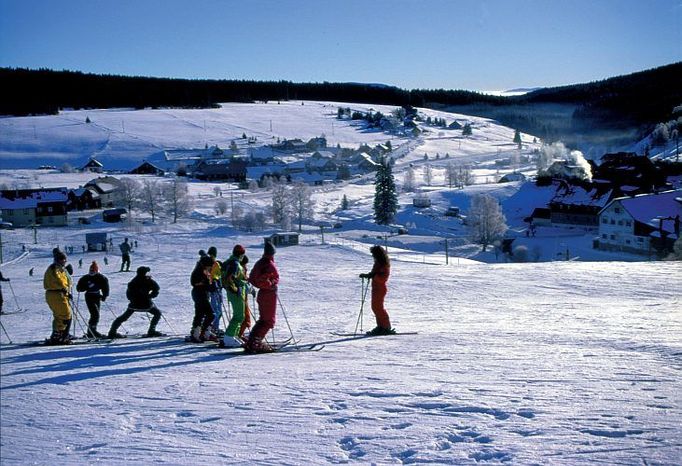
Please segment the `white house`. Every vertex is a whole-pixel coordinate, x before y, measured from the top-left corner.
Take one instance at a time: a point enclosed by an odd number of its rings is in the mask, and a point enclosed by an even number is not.
[[[49,188],[18,190],[9,190],[0,192],[0,210],[3,221],[10,222],[16,227],[23,227],[35,225],[56,226],[67,226],[67,205],[68,199],[67,188],[61,188]]]
[[[680,219],[682,215],[682,189],[652,194],[644,194],[631,197],[623,197],[614,199],[599,212],[599,248],[606,250],[616,250],[642,254],[647,254],[669,250],[680,235]]]

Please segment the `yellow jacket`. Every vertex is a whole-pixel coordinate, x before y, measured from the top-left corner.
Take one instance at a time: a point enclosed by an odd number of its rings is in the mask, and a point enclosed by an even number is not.
[[[214,260],[214,263],[211,269],[210,275],[213,280],[220,280],[222,276],[222,268],[220,263],[218,260]]]
[[[69,293],[71,286],[71,281],[70,277],[64,268],[57,264],[52,263],[45,272],[43,283],[46,292],[58,292]]]

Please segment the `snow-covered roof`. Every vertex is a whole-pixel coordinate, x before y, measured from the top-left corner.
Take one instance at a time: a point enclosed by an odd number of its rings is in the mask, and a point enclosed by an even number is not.
[[[31,192],[25,193],[20,197],[8,198],[10,197],[0,196],[0,209],[10,209],[33,208],[37,207],[38,203],[49,202],[66,202],[68,199],[67,188],[62,187],[48,190],[36,190]]]
[[[568,205],[579,205],[600,207],[604,207],[610,199],[611,190],[605,193],[602,193],[595,189],[588,191],[578,186],[570,186],[568,190],[565,190],[563,194],[561,192],[563,188],[558,188],[557,193],[551,201],[553,203],[558,203]]]
[[[614,202],[619,201],[625,210],[632,216],[634,220],[658,228],[660,223],[659,218],[676,217],[678,214],[682,219],[682,190],[674,190],[655,194],[645,194],[632,197],[626,197],[614,199]],[[661,226],[664,231],[674,232],[674,222],[670,221],[663,221]]]

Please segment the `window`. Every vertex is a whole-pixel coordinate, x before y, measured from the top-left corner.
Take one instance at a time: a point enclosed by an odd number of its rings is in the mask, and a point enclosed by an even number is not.
[[[615,235],[611,234],[613,235],[610,235],[610,239],[613,240],[615,240]]]
[[[607,234],[602,234],[602,238],[605,239],[607,239]]]
[[[602,219],[602,223],[607,224],[608,224],[608,219],[607,217],[603,217]]]
[[[53,208],[54,207],[50,206],[47,208],[48,212],[48,213],[52,213],[53,212]]]
[[[638,237],[637,240],[640,244],[641,243],[643,242],[643,238],[642,237]]]
[[[611,219],[610,223],[611,225],[615,225],[615,220],[613,219]]]
[[[630,227],[631,225],[632,227],[632,222],[629,220],[626,221],[626,226]]]
[[[616,214],[620,214],[621,213],[621,209],[617,207],[614,210]]]
[[[623,221],[621,220],[619,220],[618,223],[619,226],[623,226]]]
[[[625,241],[627,243],[625,244],[630,244],[631,242],[629,239]]]

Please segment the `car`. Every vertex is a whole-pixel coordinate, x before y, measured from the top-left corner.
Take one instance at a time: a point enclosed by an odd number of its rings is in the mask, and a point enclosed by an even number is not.
[[[13,228],[13,224],[10,222],[0,222],[0,229],[11,229]]]

